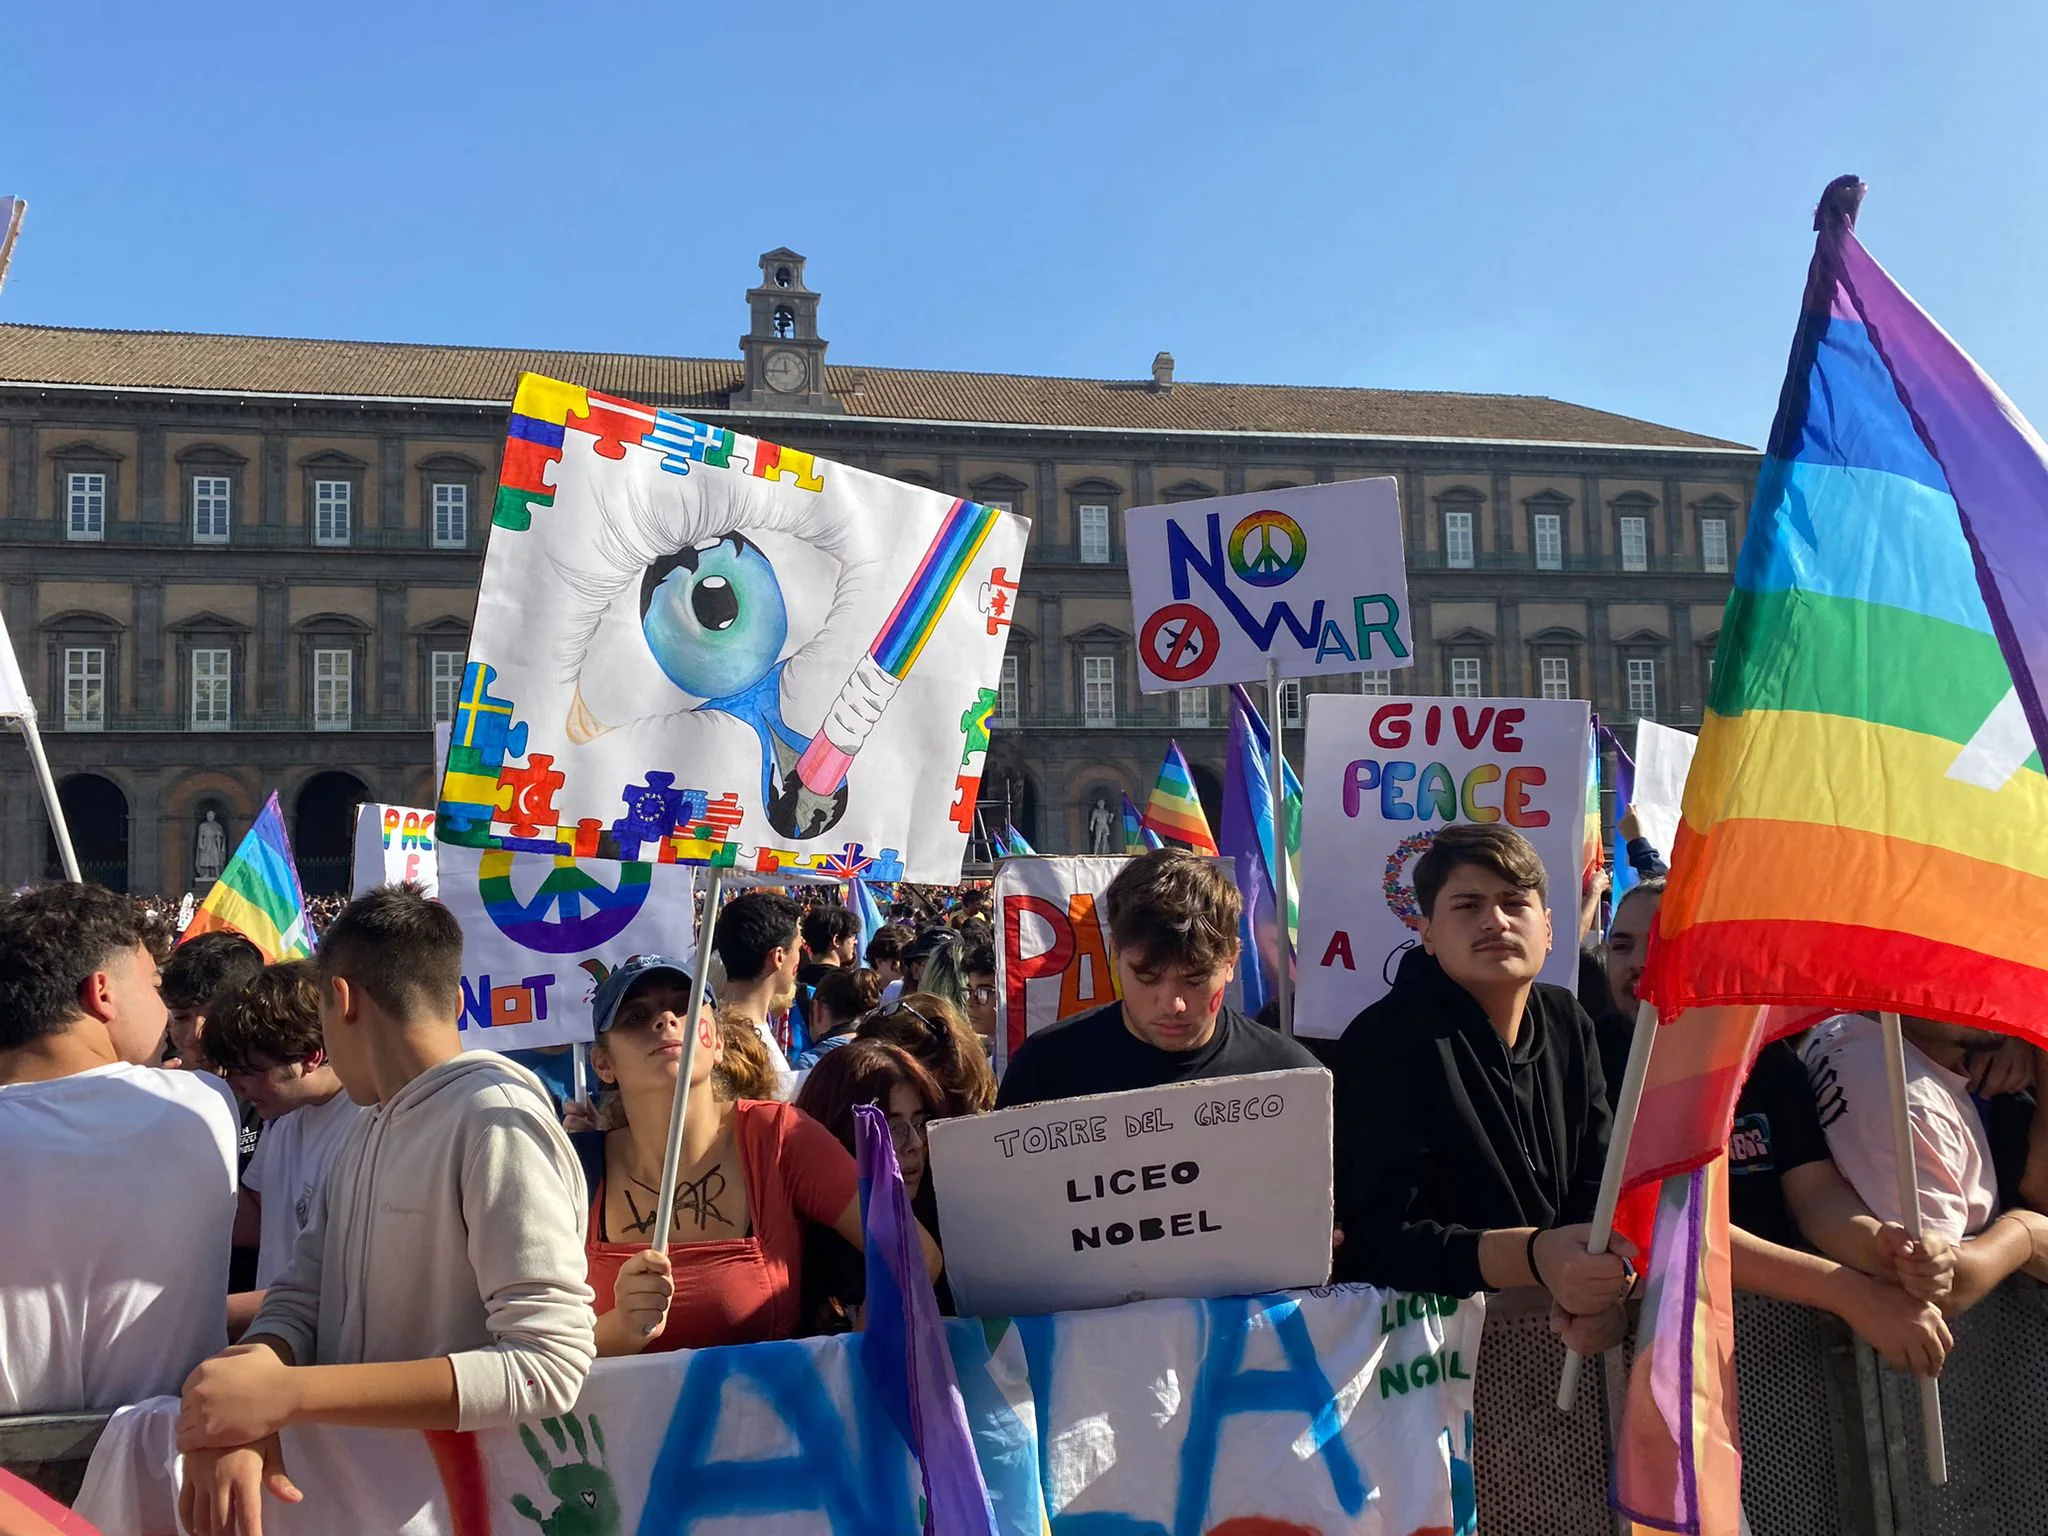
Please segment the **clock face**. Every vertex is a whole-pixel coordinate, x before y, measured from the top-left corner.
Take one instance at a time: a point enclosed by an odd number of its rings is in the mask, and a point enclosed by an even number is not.
[[[778,392],[795,392],[803,387],[807,379],[807,367],[803,358],[796,352],[783,350],[771,353],[766,361],[764,372],[766,382]]]

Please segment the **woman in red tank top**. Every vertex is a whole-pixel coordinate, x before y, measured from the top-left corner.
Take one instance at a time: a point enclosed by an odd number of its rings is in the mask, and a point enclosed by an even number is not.
[[[828,1131],[790,1105],[764,1100],[774,1082],[750,1022],[721,1027],[708,1000],[699,1014],[667,1255],[647,1247],[654,1229],[668,1129],[680,1068],[691,978],[678,963],[662,957],[643,957],[612,972],[593,1003],[598,1039],[591,1049],[591,1068],[616,1093],[625,1123],[615,1130],[576,1135],[592,1197],[586,1252],[598,1315],[598,1353],[605,1356],[788,1338],[799,1326],[804,1220],[826,1227],[858,1247],[862,1236],[854,1159]],[[938,1250],[927,1234],[924,1238],[928,1271],[940,1271]]]

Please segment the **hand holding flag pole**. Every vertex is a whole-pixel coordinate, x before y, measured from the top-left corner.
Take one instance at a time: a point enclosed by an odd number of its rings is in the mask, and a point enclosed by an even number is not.
[[[725,876],[724,867],[712,867],[700,919],[676,1092],[672,1107],[654,1230],[649,1246],[664,1255],[670,1239],[688,1097],[699,1034],[698,1022],[703,1008],[712,949],[712,933],[719,914]]]

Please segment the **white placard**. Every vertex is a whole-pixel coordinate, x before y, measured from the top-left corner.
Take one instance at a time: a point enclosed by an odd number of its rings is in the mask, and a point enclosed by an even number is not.
[[[434,839],[435,812],[431,809],[365,802],[359,807],[353,847],[352,895],[360,895],[379,884],[414,883],[421,885],[426,895],[436,896],[438,888],[436,845]]]
[[[1332,1078],[1321,1069],[1296,1069],[1046,1103],[931,1124],[930,1155],[951,1287],[961,1314],[988,1316],[1110,1306],[1145,1298],[1238,1295],[1324,1284],[1330,1269],[1332,1214]]]
[[[1697,736],[1647,720],[1639,720],[1636,727],[1634,789],[1630,803],[1638,818],[1642,833],[1668,862],[1673,853],[1680,821],[1684,788],[1698,744]]]
[[[1141,690],[1148,692],[1267,679],[1269,656],[1278,657],[1284,678],[1397,669],[1413,665],[1398,492],[1392,477],[1377,477],[1129,510],[1125,524]]]
[[[465,1048],[511,1050],[586,1041],[593,1037],[590,1001],[608,970],[636,954],[666,954],[688,963],[695,953],[695,872],[692,866],[557,858],[548,855],[486,852],[443,843],[439,849],[440,900],[461,922],[464,935],[461,1030]]]
[[[1540,979],[1561,986],[1576,986],[1579,879],[1582,866],[1590,710],[1584,701],[1319,695],[1310,695],[1305,762],[1296,1031],[1325,1039],[1340,1035],[1358,1012],[1385,994],[1403,953],[1417,943],[1413,864],[1447,821],[1479,821],[1507,825],[1530,839],[1545,867],[1555,943]]]

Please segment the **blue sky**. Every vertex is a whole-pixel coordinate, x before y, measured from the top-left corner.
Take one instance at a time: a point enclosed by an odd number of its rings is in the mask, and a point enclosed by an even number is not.
[[[573,5],[42,5],[0,0],[0,187],[32,202],[0,320],[733,356],[758,252],[786,243],[806,253],[835,362],[1138,378],[1165,347],[1185,378],[1545,393],[1759,444],[1767,430],[1797,304],[1815,196],[1843,170],[1872,184],[1860,229],[1873,251],[2035,418],[2048,420],[2048,123],[2034,63],[2048,50],[2048,7],[1720,0],[1713,4],[1074,4]]]

